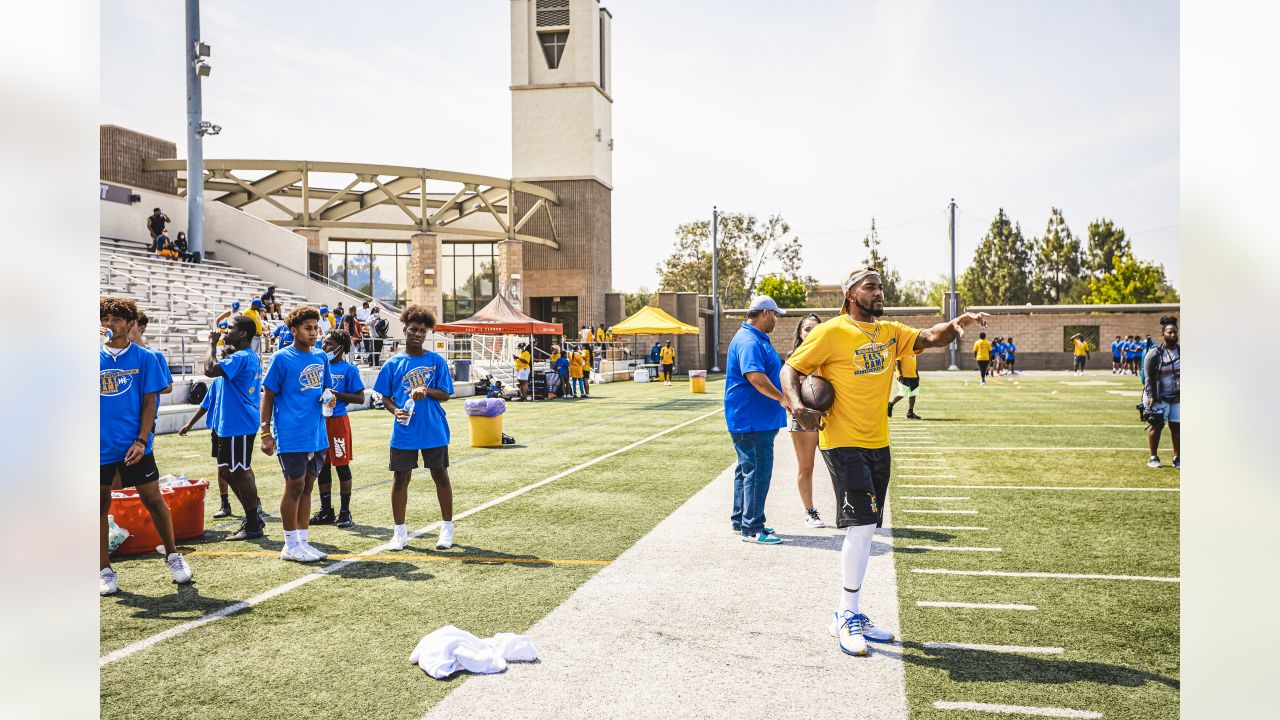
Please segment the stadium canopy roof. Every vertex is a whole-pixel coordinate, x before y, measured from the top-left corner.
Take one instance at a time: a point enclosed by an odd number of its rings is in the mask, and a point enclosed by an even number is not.
[[[563,324],[539,321],[522,313],[500,292],[486,306],[470,317],[449,323],[439,324],[434,328],[436,332],[461,334],[518,335],[563,335]]]
[[[611,332],[615,335],[661,335],[700,334],[700,330],[694,326],[683,323],[657,307],[651,306],[646,306],[632,316],[613,326]]]

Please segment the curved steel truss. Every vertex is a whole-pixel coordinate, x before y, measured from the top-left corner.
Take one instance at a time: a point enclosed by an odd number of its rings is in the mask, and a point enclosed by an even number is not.
[[[267,221],[283,227],[330,227],[429,232],[445,230],[452,234],[484,238],[517,240],[560,249],[549,206],[560,204],[555,192],[530,183],[482,175],[401,166],[329,162],[228,159],[205,159],[205,191],[220,194],[213,200],[241,209],[254,203],[267,203],[285,216]],[[145,171],[179,171],[178,185],[185,191],[186,159],[155,159],[144,162]],[[539,212],[544,212],[553,237],[543,238],[519,232]],[[373,208],[397,207],[403,216],[402,222],[376,222],[369,220]],[[500,230],[466,227],[458,222],[473,215],[491,219]],[[346,182],[341,189],[316,185],[314,175],[322,175],[325,183]],[[515,200],[516,193],[529,196]],[[518,205],[524,208],[517,218]]]

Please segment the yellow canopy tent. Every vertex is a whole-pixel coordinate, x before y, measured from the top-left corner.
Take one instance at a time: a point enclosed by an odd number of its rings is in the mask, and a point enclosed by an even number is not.
[[[657,307],[651,306],[645,306],[635,314],[612,327],[612,334],[617,335],[665,335],[700,334],[700,330],[694,326],[683,323]]]

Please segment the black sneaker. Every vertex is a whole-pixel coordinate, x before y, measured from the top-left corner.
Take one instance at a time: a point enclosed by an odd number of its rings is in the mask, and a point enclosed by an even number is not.
[[[228,517],[233,514],[229,502],[223,502],[218,511],[211,516],[216,519]]]
[[[261,523],[251,528],[246,522],[243,522],[237,532],[224,539],[228,541],[233,541],[250,540],[260,538],[265,535],[264,529],[264,525]]]
[[[887,413],[888,417],[892,417],[893,415],[893,411],[894,407],[892,403],[889,403],[887,409]]]
[[[923,418],[913,412],[909,412],[905,417],[909,419],[922,420]]]
[[[353,520],[349,511],[343,511],[338,514],[336,519],[335,526],[341,528],[345,528],[353,526]]]
[[[314,525],[322,525],[333,524],[335,520],[335,515],[332,508],[318,510],[309,520],[309,524]]]

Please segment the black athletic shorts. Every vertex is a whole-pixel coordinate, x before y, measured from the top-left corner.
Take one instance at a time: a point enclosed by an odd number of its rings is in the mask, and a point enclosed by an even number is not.
[[[990,363],[990,361],[986,360],[978,360],[977,363],[979,367],[980,372],[986,373]]]
[[[1074,366],[1073,366],[1075,370],[1083,370],[1085,367],[1086,358],[1083,356],[1074,356]]]
[[[227,467],[230,471],[245,470],[250,468],[252,454],[256,433],[245,435],[219,438],[217,445],[218,467]]]
[[[211,429],[210,431],[211,447],[211,457],[215,458],[219,458],[220,437],[216,432]]]
[[[663,373],[669,376],[673,374],[674,368],[674,364],[663,364],[661,367]]]
[[[127,465],[122,461],[100,465],[100,487],[106,487],[111,486],[117,472],[119,473],[122,487],[134,487],[159,480],[158,469],[153,454],[147,453],[134,465]]]
[[[293,478],[301,478],[307,475],[318,477],[326,460],[328,449],[311,452],[299,452],[277,453],[277,457],[283,473],[286,479]]]
[[[874,524],[881,527],[884,503],[887,499],[887,492],[890,476],[890,451],[888,447],[873,449],[850,447],[840,447],[821,451],[831,477],[837,504],[837,528]]]
[[[418,468],[418,458],[421,453],[422,467],[429,469],[445,469],[449,466],[448,445],[418,450],[409,450],[390,448],[390,458],[389,469],[394,472],[409,470]]]
[[[911,390],[915,390],[919,387],[920,381],[920,377],[900,377],[899,382],[905,387]]]

